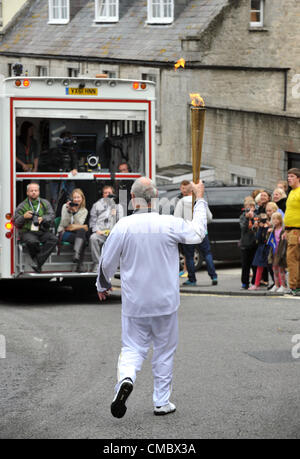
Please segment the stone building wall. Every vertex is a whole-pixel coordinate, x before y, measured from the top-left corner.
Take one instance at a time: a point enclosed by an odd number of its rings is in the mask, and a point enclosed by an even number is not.
[[[207,109],[207,115],[203,151],[203,162],[216,168],[218,179],[228,183],[232,183],[232,174],[242,177],[252,178],[254,184],[265,186],[272,189],[278,180],[284,178],[287,167],[288,154],[300,152],[300,120],[295,116],[291,115],[290,117],[252,112],[244,112],[237,110],[215,109]]]
[[[300,6],[298,1],[292,0],[265,0],[265,23],[263,28],[249,27],[250,9],[250,0],[231,0],[232,7],[226,7],[218,17],[203,34],[200,48],[201,64],[210,64],[259,67],[271,67],[290,68],[288,75],[287,108],[288,112],[300,113],[300,100],[293,97],[292,89],[295,85],[295,75],[300,74],[300,61],[299,57],[300,45],[300,37],[299,20]],[[266,96],[263,101],[258,97],[259,106],[256,108],[266,110],[271,109],[269,105],[270,99]],[[194,53],[190,53],[188,57],[193,58]],[[274,96],[277,90],[274,86]],[[259,85],[260,77],[256,83]],[[270,81],[270,90],[272,86]]]

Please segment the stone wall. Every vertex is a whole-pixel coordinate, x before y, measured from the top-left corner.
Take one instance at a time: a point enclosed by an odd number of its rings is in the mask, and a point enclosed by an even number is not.
[[[215,109],[207,109],[207,115],[203,151],[203,160],[204,164],[215,167],[217,179],[222,180],[227,183],[231,183],[233,174],[253,178],[253,184],[262,185],[272,189],[278,180],[286,177],[287,163],[287,154],[300,152],[300,120],[295,117],[289,117],[251,112],[243,112],[235,110]]]
[[[201,63],[211,65],[215,64],[222,65],[248,66],[255,67],[271,67],[290,68],[288,75],[287,110],[300,115],[300,100],[294,98],[292,90],[295,85],[295,75],[300,74],[300,61],[299,57],[300,43],[300,33],[299,22],[300,6],[298,1],[292,0],[265,0],[265,23],[263,28],[254,28],[249,26],[250,12],[250,0],[231,0],[231,7],[225,7],[218,17],[208,28],[201,37],[200,58]],[[270,99],[266,97],[262,100],[258,98],[259,109],[270,110],[269,103]],[[264,75],[260,74],[257,84],[261,81],[264,85]],[[195,57],[195,53],[190,53],[189,58]],[[270,81],[270,90],[272,86]],[[274,86],[274,95],[276,90]]]

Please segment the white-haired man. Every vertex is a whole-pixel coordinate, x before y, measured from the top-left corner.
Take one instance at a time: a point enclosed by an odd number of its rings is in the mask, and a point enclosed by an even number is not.
[[[153,346],[152,368],[154,379],[153,403],[155,415],[165,415],[175,411],[175,405],[169,401],[172,385],[173,361],[178,339],[177,312],[180,303],[178,269],[179,265],[178,243],[198,244],[205,238],[207,221],[206,216],[206,203],[203,198],[204,186],[202,182],[191,185],[196,197],[193,220],[188,222],[170,215],[159,215],[153,208],[152,204],[158,194],[154,185],[149,178],[143,177],[134,182],[131,192],[134,210],[132,215],[121,219],[114,227],[103,248],[97,281],[98,296],[101,301],[106,298],[111,288],[110,279],[120,264],[122,296],[122,348],[118,363],[118,379],[115,396],[111,406],[112,415],[119,418],[123,417],[127,409],[125,403],[133,388],[137,371],[139,371],[152,343]]]

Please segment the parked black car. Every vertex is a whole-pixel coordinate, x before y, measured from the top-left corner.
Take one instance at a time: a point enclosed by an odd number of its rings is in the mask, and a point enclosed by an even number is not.
[[[214,260],[223,261],[240,261],[240,251],[239,247],[240,233],[239,217],[242,211],[244,198],[252,193],[256,189],[261,189],[264,187],[254,186],[221,186],[207,183],[205,186],[205,197],[213,216],[213,221],[208,226],[208,232],[212,253]],[[160,202],[160,213],[166,213],[170,212],[173,213],[176,205],[176,197],[180,195],[179,184],[173,185],[164,185],[158,186]],[[200,269],[203,261],[203,257],[199,251],[195,249],[195,268]],[[169,211],[169,204],[170,200],[172,204]]]

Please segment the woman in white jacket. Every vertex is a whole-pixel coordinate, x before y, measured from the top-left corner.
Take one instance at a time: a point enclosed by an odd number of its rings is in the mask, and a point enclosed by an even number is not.
[[[86,238],[88,227],[85,223],[87,218],[88,212],[86,208],[86,202],[84,194],[81,189],[78,188],[73,190],[70,201],[63,205],[62,209],[61,220],[58,229],[59,236],[61,241],[68,242],[74,246],[74,254],[73,261],[76,265],[76,271],[79,272],[82,270],[82,261],[87,241]]]

